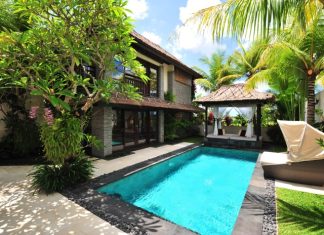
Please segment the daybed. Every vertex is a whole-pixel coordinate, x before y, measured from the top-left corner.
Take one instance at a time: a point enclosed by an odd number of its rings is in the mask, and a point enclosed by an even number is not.
[[[263,168],[265,177],[305,184],[319,185],[320,186],[324,185],[324,152],[321,146],[317,143],[317,139],[324,138],[324,133],[321,132],[304,122],[298,121],[278,121],[280,127],[283,133],[287,146],[288,153],[280,153],[264,152],[261,156],[261,164]]]

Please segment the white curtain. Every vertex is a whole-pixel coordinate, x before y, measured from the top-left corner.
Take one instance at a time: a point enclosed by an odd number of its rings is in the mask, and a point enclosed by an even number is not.
[[[219,122],[218,125],[218,129],[222,129],[222,120],[224,116],[225,115],[228,108],[226,107],[220,107],[218,111],[218,118]]]
[[[214,115],[215,120],[214,118],[215,123],[214,124],[214,128],[213,135],[218,136],[218,121],[219,109],[218,107],[214,107],[213,113]]]
[[[225,115],[228,108],[226,107],[214,107],[213,114],[214,114],[215,122],[213,135],[218,136],[218,129],[222,129],[222,125],[221,121],[224,116]]]
[[[246,115],[248,119],[247,129],[246,131],[246,135],[244,136],[251,138],[253,135],[253,118],[255,111],[255,106],[251,106],[253,107],[249,107],[248,110],[247,115]]]

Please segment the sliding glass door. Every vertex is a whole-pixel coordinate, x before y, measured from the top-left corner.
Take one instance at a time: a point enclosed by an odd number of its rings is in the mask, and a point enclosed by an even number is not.
[[[158,131],[157,130],[157,126],[158,120],[157,111],[138,111],[117,109],[113,111],[113,146],[119,145],[123,145],[125,147],[154,142],[157,140]]]

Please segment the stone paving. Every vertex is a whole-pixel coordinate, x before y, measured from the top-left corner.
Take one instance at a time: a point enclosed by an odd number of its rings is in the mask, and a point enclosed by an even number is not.
[[[85,209],[74,203],[59,193],[55,193],[50,195],[38,194],[33,194],[30,183],[30,179],[26,175],[32,170],[32,166],[0,166],[0,234],[65,234],[102,234],[121,235],[125,233],[101,219]],[[95,165],[96,168],[94,176],[95,177],[121,169],[126,167],[155,157],[190,145],[191,143],[184,142],[173,145],[165,145],[157,147],[150,147],[134,151],[132,151],[129,155],[111,160],[95,159]]]

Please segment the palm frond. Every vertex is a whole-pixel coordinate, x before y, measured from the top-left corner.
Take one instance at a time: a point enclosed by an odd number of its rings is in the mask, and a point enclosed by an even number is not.
[[[195,79],[195,84],[200,86],[206,91],[214,90],[215,87],[209,80],[202,78],[198,79]]]
[[[219,39],[226,36],[238,38],[247,37],[257,39],[255,38],[265,37],[273,33],[278,34],[289,24],[298,24],[305,29],[306,27],[313,18],[311,14],[314,10],[313,3],[316,2],[315,7],[323,7],[323,3],[319,3],[319,1],[308,1],[292,0],[278,1],[260,0],[256,1],[252,0],[228,0],[226,2],[200,10],[190,19],[199,22],[199,29],[204,32],[210,31],[214,39]],[[292,18],[292,22],[288,20]]]
[[[253,75],[246,81],[246,85],[245,86],[247,90],[255,89],[258,85],[263,84],[269,84],[269,82],[271,82],[274,77],[277,77],[275,73],[277,69],[273,68],[271,69],[263,70]]]
[[[230,84],[236,80],[243,77],[245,75],[239,74],[230,74],[232,75],[228,75],[223,77],[218,80],[218,83],[221,85]]]
[[[204,70],[196,66],[193,66],[192,69],[193,69],[204,77],[201,78],[207,79],[209,76]]]

